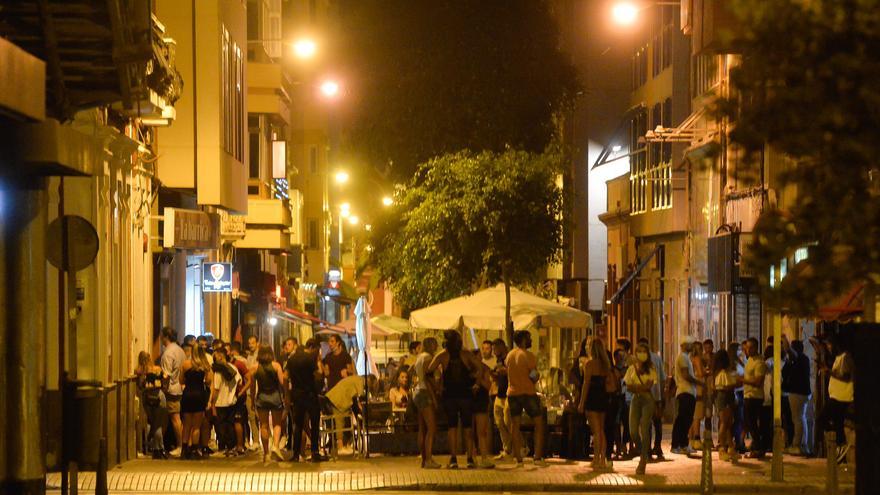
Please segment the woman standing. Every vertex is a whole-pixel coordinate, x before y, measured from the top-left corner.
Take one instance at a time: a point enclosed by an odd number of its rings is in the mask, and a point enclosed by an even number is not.
[[[739,457],[733,437],[733,427],[736,404],[735,390],[741,381],[737,373],[735,365],[731,358],[731,351],[736,359],[735,348],[731,347],[728,352],[720,351],[715,353],[712,371],[714,390],[714,405],[719,417],[719,440],[718,451],[720,460],[736,462]]]
[[[258,351],[256,364],[249,369],[247,388],[253,387],[256,382],[256,391],[254,403],[259,418],[260,436],[263,449],[263,463],[267,462],[267,456],[271,455],[274,460],[283,461],[284,457],[280,449],[280,444],[284,419],[285,406],[283,397],[284,379],[282,367],[275,359],[273,349],[268,346],[261,346]],[[271,426],[272,436],[271,449],[269,443]]]
[[[494,463],[489,459],[490,455],[489,415],[490,405],[489,390],[492,384],[488,366],[480,361],[479,370],[475,377],[475,385],[473,386],[474,408],[473,420],[477,446],[481,457],[478,467],[485,469],[490,469],[495,467]],[[469,467],[474,464],[475,449],[472,447],[468,460]],[[475,352],[475,357],[480,357]]]
[[[200,448],[200,433],[202,424],[205,420],[205,413],[207,409],[213,377],[212,369],[205,352],[200,346],[193,346],[192,351],[192,357],[184,361],[181,368],[184,381],[184,388],[181,403],[181,410],[183,422],[183,433],[181,457],[185,459],[200,459],[204,456]]]
[[[636,348],[636,362],[627,369],[624,379],[628,391],[633,393],[629,416],[630,431],[634,441],[640,448],[640,460],[635,474],[644,475],[647,462],[650,458],[650,430],[654,414],[655,402],[651,392],[654,384],[658,381],[657,373],[650,358],[650,352],[646,344],[638,344]]]
[[[603,343],[600,339],[594,339],[590,346],[590,354],[591,358],[584,367],[584,383],[578,410],[587,414],[587,418],[594,438],[593,460],[590,465],[596,470],[603,470],[611,468],[612,464],[606,457],[606,448],[607,444],[604,424],[606,411],[609,403],[608,387],[614,385],[608,383],[613,379],[609,357]]]
[[[148,449],[152,454],[153,459],[168,459],[168,453],[164,450],[163,430],[168,421],[168,414],[163,390],[167,384],[167,377],[159,366],[152,363],[149,352],[141,351],[138,357],[138,367],[136,371],[138,389],[145,414],[149,427],[147,438]]]

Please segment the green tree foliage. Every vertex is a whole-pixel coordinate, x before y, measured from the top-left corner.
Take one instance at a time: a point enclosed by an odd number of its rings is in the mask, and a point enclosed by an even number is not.
[[[550,143],[556,127],[553,118],[578,91],[575,68],[560,47],[558,27],[545,0],[476,1],[472,0],[335,0],[341,17],[339,53],[350,81],[345,110],[350,118],[345,144],[346,151],[379,170],[384,177],[403,184],[411,179],[419,164],[437,156],[466,149],[502,152],[509,147],[539,153]]]
[[[561,254],[563,195],[556,181],[564,161],[562,153],[551,151],[540,154],[509,150],[501,153],[486,151],[478,153],[465,152],[443,155],[422,165],[413,181],[396,193],[396,206],[373,225],[373,263],[395,291],[396,298],[408,309],[416,309],[502,282],[508,286],[539,282],[548,263],[558,261]]]
[[[759,218],[747,263],[756,271],[772,305],[801,315],[814,314],[816,309],[849,290],[854,284],[880,278],[880,198],[877,194],[880,137],[880,0],[742,0],[737,3],[743,31],[732,43],[742,55],[742,64],[730,72],[735,98],[720,103],[735,123],[732,139],[746,149],[755,168],[759,167],[762,150],[768,145],[793,159],[781,176],[782,184],[796,190],[796,200],[782,211],[770,208]],[[769,269],[801,247],[809,247],[809,259],[790,271],[782,283],[770,288]]]

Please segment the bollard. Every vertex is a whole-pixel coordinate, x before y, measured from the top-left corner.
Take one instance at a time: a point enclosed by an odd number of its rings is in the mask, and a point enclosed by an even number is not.
[[[784,432],[781,421],[774,421],[774,426],[772,442],[771,481],[776,482],[784,482],[784,476],[783,451],[784,450],[785,442]]]
[[[836,453],[836,434],[831,431],[825,431],[824,439],[826,454],[826,491],[827,495],[838,495],[838,477]]]
[[[96,473],[95,495],[108,495],[107,468],[108,463],[107,460],[107,444],[106,437],[102,437],[99,442],[99,455]]]
[[[712,438],[711,429],[703,431],[703,445],[701,463],[700,495],[712,495],[714,492],[714,483],[712,471]]]

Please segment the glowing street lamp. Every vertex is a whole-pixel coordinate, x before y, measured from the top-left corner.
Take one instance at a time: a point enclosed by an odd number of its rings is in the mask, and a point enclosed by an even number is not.
[[[359,217],[355,216],[356,215],[353,215],[349,216],[349,223],[354,226],[354,225],[358,225],[359,221]]]
[[[350,177],[348,173],[344,171],[338,171],[335,175],[335,179],[336,183],[341,184],[347,183]]]
[[[330,99],[334,99],[338,97],[341,89],[340,84],[336,81],[331,79],[327,79],[322,82],[319,87],[321,93],[325,98]]]
[[[278,323],[278,319],[276,317],[272,316],[267,319],[267,322],[270,326],[274,327]]]
[[[386,196],[382,198],[382,204],[387,207],[393,205],[393,200],[390,196]]]
[[[628,26],[635,23],[639,14],[639,6],[630,1],[622,1],[615,4],[612,8],[612,17],[617,24]]]
[[[301,59],[310,59],[317,53],[317,45],[314,40],[307,38],[301,38],[293,43],[294,54]]]

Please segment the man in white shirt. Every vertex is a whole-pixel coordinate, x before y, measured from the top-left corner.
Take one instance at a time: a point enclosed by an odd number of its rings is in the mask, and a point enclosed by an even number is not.
[[[183,435],[183,427],[180,415],[180,406],[183,392],[181,367],[186,358],[184,351],[176,342],[177,334],[176,330],[170,327],[164,327],[161,331],[161,341],[164,348],[161,358],[161,367],[163,371],[169,378],[169,384],[165,395],[170,420],[174,429],[177,446],[170,454],[174,456],[180,455]]]
[[[694,336],[686,336],[680,347],[681,352],[676,359],[674,374],[675,378],[677,411],[672,433],[672,453],[687,455],[693,453],[688,440],[688,432],[693,420],[696,403],[696,386],[698,382],[695,376],[692,362],[690,358],[691,349],[696,343]]]
[[[749,455],[750,458],[762,458],[768,446],[767,440],[762,432],[766,429],[762,423],[762,409],[764,402],[764,394],[765,376],[767,372],[767,366],[761,355],[757,339],[749,338],[745,349],[748,359],[745,366],[743,379],[744,389],[744,421],[748,432],[752,439]]]

